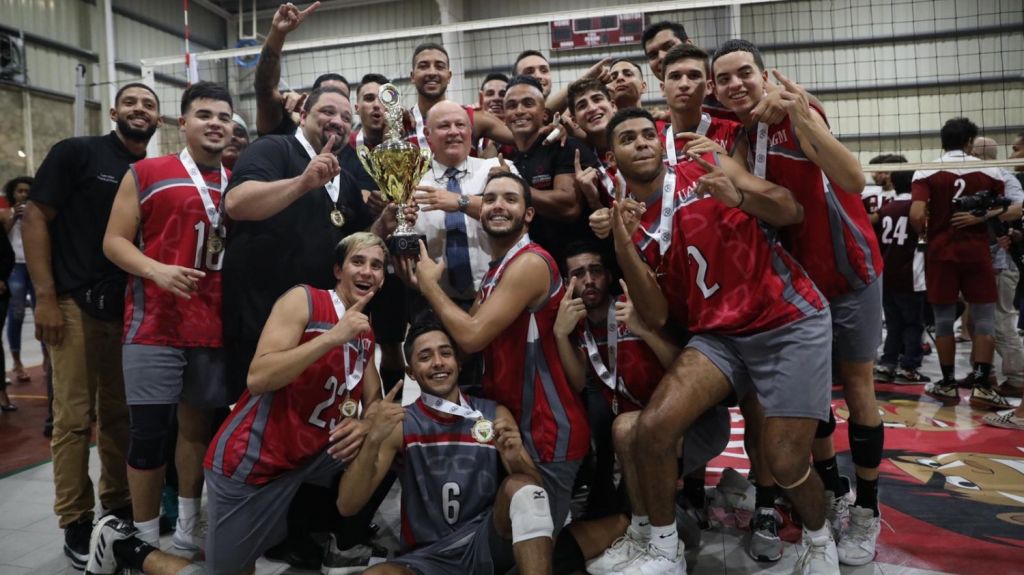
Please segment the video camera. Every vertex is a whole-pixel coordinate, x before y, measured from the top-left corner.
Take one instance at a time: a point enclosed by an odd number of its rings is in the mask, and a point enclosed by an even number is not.
[[[975,194],[952,199],[952,203],[955,211],[962,212],[967,212],[976,217],[984,217],[990,210],[997,209],[1001,209],[1004,213],[1012,203],[1010,199],[1003,196],[997,196],[988,191],[983,191]]]

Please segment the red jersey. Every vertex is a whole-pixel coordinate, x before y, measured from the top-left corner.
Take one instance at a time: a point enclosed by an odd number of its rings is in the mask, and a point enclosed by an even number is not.
[[[365,375],[359,366],[373,360],[375,338],[372,331],[366,331],[356,339],[326,353],[308,367],[290,383],[279,389],[254,396],[246,389],[208,447],[204,463],[205,469],[251,484],[264,484],[311,461],[327,447],[330,430],[342,421],[341,407],[346,400],[360,402]],[[332,328],[339,320],[330,292],[302,285],[307,295],[309,306],[309,319],[298,344],[312,340]],[[352,372],[353,379],[362,374],[352,390],[346,391],[347,372]]]
[[[799,264],[776,242],[774,230],[740,209],[728,207],[710,196],[700,198],[692,193],[703,170],[695,161],[676,165],[676,192],[672,209],[671,243],[666,254],[673,253],[675,259],[687,258],[686,272],[675,272],[687,278],[686,301],[688,328],[693,333],[716,333],[734,335],[760,333],[786,325],[822,310],[827,304]],[[661,209],[659,205],[652,227],[642,223],[638,246],[650,258],[660,251],[657,239],[661,233],[659,222]],[[708,153],[702,156],[707,162],[718,164],[717,155]]]
[[[214,232],[199,192],[177,154],[138,161],[130,167],[139,195],[140,222],[136,242],[143,254],[161,263],[203,270],[206,275],[198,283],[196,290],[187,301],[159,287],[151,280],[132,275],[125,297],[123,343],[128,344],[159,345],[186,348],[219,348],[223,344],[221,271],[224,252],[210,253],[207,249],[209,238]],[[208,170],[200,169],[213,204],[219,208],[225,182],[221,182],[220,168]]]
[[[767,162],[764,178],[790,190],[804,209],[804,222],[783,229],[783,239],[788,249],[827,298],[835,297],[863,287],[874,282],[882,274],[883,260],[869,218],[860,197],[842,190],[829,180],[821,169],[804,155],[788,117],[778,124],[768,127]],[[747,160],[754,163],[757,149],[757,130],[749,130],[747,134],[750,147]],[[824,111],[814,108],[825,118]]]
[[[588,372],[601,390],[602,394],[609,403],[618,405],[618,413],[641,410],[646,405],[665,372],[655,353],[642,338],[631,331],[625,323],[618,323],[616,352],[617,378],[620,382],[615,391],[611,390],[597,375],[588,355],[586,360]],[[598,348],[602,363],[610,369],[608,354],[608,327],[602,323],[601,325],[587,324]],[[582,323],[577,332],[580,348],[587,352],[584,327]],[[625,301],[625,296],[619,296],[618,301]]]
[[[519,424],[524,446],[534,459],[543,462],[556,462],[582,459],[589,452],[590,436],[587,420],[580,398],[569,385],[560,362],[553,327],[559,304],[565,292],[558,266],[548,252],[524,236],[526,241],[513,247],[507,260],[493,264],[483,278],[479,302],[485,301],[502,277],[507,265],[529,253],[543,259],[550,271],[550,287],[547,300],[537,308],[525,310],[483,350],[485,369],[483,384],[484,395],[509,409]]]
[[[731,155],[744,130],[739,122],[714,116],[706,112],[702,112],[702,119],[696,130],[697,133],[705,136],[721,146]],[[667,140],[667,135],[672,126],[670,121],[657,125],[659,138],[665,151],[665,160],[668,165],[674,165],[679,162],[688,160],[683,152],[688,139],[675,133],[671,147]]]
[[[914,173],[911,191],[913,201],[926,201],[928,209],[927,232],[927,260],[969,262],[984,261],[990,259],[988,226],[984,223],[962,228],[954,228],[949,222],[954,211],[952,202],[956,198],[987,192],[1003,196],[1004,184],[997,168],[977,168],[919,171]],[[938,161],[949,162],[979,161],[961,151],[951,151],[943,155]]]

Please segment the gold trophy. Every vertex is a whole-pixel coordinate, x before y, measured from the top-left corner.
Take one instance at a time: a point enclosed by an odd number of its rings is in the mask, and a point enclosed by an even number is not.
[[[412,255],[420,253],[418,241],[422,236],[414,232],[412,226],[406,221],[403,209],[425,172],[430,168],[431,156],[429,149],[422,149],[403,139],[403,114],[398,89],[392,84],[388,83],[379,87],[379,100],[384,108],[386,121],[384,141],[372,150],[363,145],[358,146],[357,154],[363,166],[378,185],[384,198],[397,204],[397,228],[387,242],[391,254]]]

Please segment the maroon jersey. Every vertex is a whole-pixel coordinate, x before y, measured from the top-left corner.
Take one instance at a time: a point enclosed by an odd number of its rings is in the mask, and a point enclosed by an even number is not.
[[[952,201],[957,198],[987,191],[1001,196],[1004,191],[1004,184],[997,169],[980,167],[943,170],[918,171],[914,173],[912,187],[912,200],[928,202],[927,239],[927,259],[958,262],[988,261],[991,257],[989,249],[989,232],[986,224],[982,223],[962,228],[955,228],[949,222],[954,211]],[[949,162],[978,161],[961,151],[952,151],[943,155],[938,161]]]
[[[783,239],[788,249],[827,298],[835,297],[871,284],[881,275],[883,266],[881,254],[869,219],[859,196],[843,191],[828,179],[820,168],[804,155],[787,115],[781,123],[768,127],[766,172],[758,175],[790,190],[804,209],[804,222],[783,229]],[[757,130],[749,130],[747,134],[751,152],[747,155],[750,163],[756,162]],[[824,111],[814,108],[825,118]]]
[[[483,350],[485,369],[483,384],[484,395],[509,409],[519,424],[524,446],[534,459],[544,463],[582,459],[589,450],[590,433],[584,409],[578,396],[569,385],[560,362],[553,327],[559,304],[565,291],[557,265],[548,252],[524,236],[524,241],[512,248],[505,261],[494,264],[483,278],[479,302],[484,302],[501,279],[508,265],[520,257],[532,254],[543,259],[550,271],[550,288],[546,301],[536,308],[525,310]]]
[[[177,154],[142,160],[129,167],[139,192],[140,216],[137,244],[142,253],[160,263],[202,270],[206,275],[197,282],[197,288],[190,299],[183,299],[161,288],[152,280],[133,276],[126,291],[123,338],[125,344],[159,345],[186,348],[204,347],[219,348],[223,342],[221,315],[222,300],[221,271],[224,252],[211,253],[206,249],[209,238],[214,233],[201,196]],[[219,168],[201,171],[213,204],[219,207],[225,182],[221,182],[221,172]]]
[[[362,396],[365,374],[359,366],[373,360],[374,336],[372,331],[366,331],[354,340],[331,350],[319,358],[290,383],[280,389],[256,395],[244,391],[233,410],[211,442],[203,465],[210,471],[252,484],[264,484],[311,461],[327,447],[330,430],[342,421],[341,406],[348,400],[359,402]],[[330,292],[302,285],[308,297],[309,319],[298,344],[312,340],[332,328],[339,320]],[[363,374],[350,392],[345,389],[348,372],[354,377]]]
[[[885,268],[883,276],[883,290],[893,293],[911,293],[915,291],[914,272],[914,261],[918,243],[918,235],[909,223],[909,214],[911,202],[911,194],[900,194],[882,206],[878,213],[879,218],[876,229],[884,255]]]
[[[701,122],[695,132],[705,136],[721,146],[731,155],[744,130],[741,123],[731,120],[725,119],[703,112]],[[671,122],[666,122],[658,130],[659,138],[665,151],[665,160],[668,165],[674,165],[679,162],[688,161],[683,151],[688,139],[674,133],[673,144],[669,145],[667,138],[668,133],[671,129]]]
[[[586,360],[589,374],[601,389],[602,394],[609,403],[618,406],[618,413],[641,410],[646,405],[665,372],[655,353],[641,337],[633,333],[624,322],[617,324],[616,375],[620,382],[614,391],[600,380],[588,356]],[[588,325],[596,344],[602,361],[610,370],[608,354],[608,327],[602,323],[601,325]],[[584,328],[581,324],[577,332],[580,348],[587,353],[585,341]],[[625,296],[619,296],[618,301],[625,301]]]
[[[803,269],[776,240],[774,230],[740,209],[728,207],[710,196],[700,198],[692,193],[703,170],[692,161],[676,165],[676,194],[674,200],[670,251],[687,258],[688,287],[686,301],[688,327],[691,333],[716,333],[734,335],[760,333],[786,325],[822,310],[827,304]],[[662,230],[646,228],[637,231],[643,236],[638,245],[645,255],[660,251],[657,240]],[[703,156],[707,162],[718,164],[717,155],[708,153]]]

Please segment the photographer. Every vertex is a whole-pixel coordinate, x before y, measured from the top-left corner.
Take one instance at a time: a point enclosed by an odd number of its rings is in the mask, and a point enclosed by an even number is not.
[[[1021,242],[1021,222],[1019,215],[1007,223],[996,220],[990,222],[997,242],[991,245],[998,295],[995,312],[995,350],[1001,359],[1003,379],[997,390],[1002,396],[1019,396],[1024,385],[1024,347],[1016,328],[1018,312],[1014,304],[1016,292],[1019,288],[1020,266],[1024,261],[1024,246]],[[1012,173],[1004,168],[997,168],[1005,185],[1004,196],[1013,202],[1009,211],[1019,210],[1024,197],[1021,184]],[[974,141],[971,155],[982,160],[997,160],[998,143],[991,138],[977,137]]]
[[[994,343],[995,304],[998,295],[989,247],[989,228],[985,223],[996,216],[1007,221],[1015,217],[1003,195],[1005,185],[997,169],[965,167],[965,163],[979,160],[969,155],[978,127],[966,118],[955,118],[946,122],[941,131],[941,142],[945,154],[937,161],[955,164],[948,170],[916,171],[913,178],[910,223],[918,233],[927,236],[926,263],[927,300],[934,306],[936,337],[942,380],[926,387],[926,394],[946,405],[957,405],[960,400],[954,374],[955,348],[953,329],[957,299],[960,292],[971,306],[973,317],[974,384],[970,398],[971,407],[986,409],[1006,409],[1010,405],[990,384]]]

